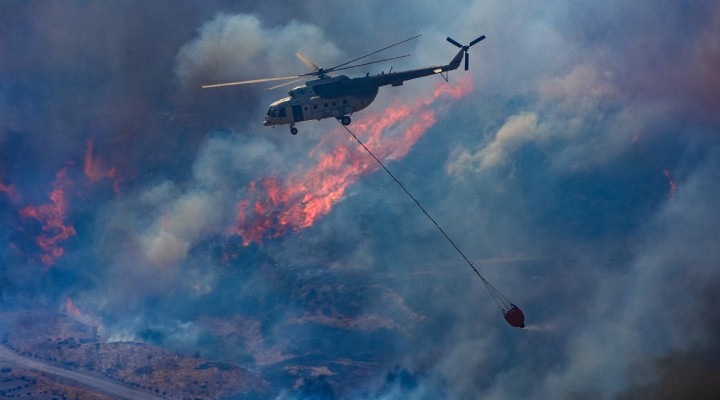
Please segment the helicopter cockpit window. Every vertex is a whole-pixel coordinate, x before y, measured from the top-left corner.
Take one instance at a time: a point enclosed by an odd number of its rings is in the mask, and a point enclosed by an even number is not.
[[[271,106],[266,115],[272,118],[283,118],[286,116],[286,112],[285,107]]]

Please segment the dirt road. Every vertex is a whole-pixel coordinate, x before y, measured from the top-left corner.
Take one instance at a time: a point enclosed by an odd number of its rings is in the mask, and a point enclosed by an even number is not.
[[[5,347],[0,345],[0,361],[7,361],[20,366],[71,380],[98,392],[123,399],[134,400],[156,400],[163,399],[147,392],[129,387],[99,375],[74,371],[51,365],[41,361],[22,356]]]

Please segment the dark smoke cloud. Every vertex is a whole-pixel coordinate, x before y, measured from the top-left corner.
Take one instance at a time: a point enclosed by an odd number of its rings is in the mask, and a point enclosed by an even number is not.
[[[0,184],[13,187],[17,196],[0,189],[0,300],[4,306],[61,310],[68,296],[90,320],[100,320],[109,340],[141,340],[263,370],[280,398],[470,399],[557,398],[711,398],[714,388],[695,389],[716,376],[718,323],[712,311],[718,259],[718,120],[720,9],[713,1],[582,4],[558,0],[540,4],[365,2],[362,7],[339,3],[204,2],[100,3],[5,2],[0,7],[0,54],[0,105]],[[306,71],[293,54],[301,49],[322,66],[338,63],[418,33],[424,36],[407,47],[414,57],[392,65],[396,68],[445,63],[457,50],[443,40],[448,35],[464,43],[483,33],[489,38],[470,50],[474,92],[449,106],[406,157],[388,164],[494,285],[525,309],[530,326],[524,331],[509,329],[477,279],[444,239],[386,175],[374,174],[362,178],[328,214],[309,228],[247,247],[227,230],[235,223],[237,202],[246,196],[250,182],[270,176],[282,178],[311,164],[307,154],[335,125],[334,121],[307,122],[297,137],[258,125],[269,102],[283,95],[252,86],[203,92],[197,84]],[[72,182],[66,222],[75,226],[78,235],[62,243],[66,253],[49,269],[33,259],[40,225],[19,218],[21,208],[48,203],[52,182],[63,168]],[[368,112],[424,95],[435,82],[427,78],[384,90]],[[109,176],[92,183],[82,169],[90,138],[98,165],[119,170],[118,192]],[[381,64],[356,73],[377,72],[390,67]]]

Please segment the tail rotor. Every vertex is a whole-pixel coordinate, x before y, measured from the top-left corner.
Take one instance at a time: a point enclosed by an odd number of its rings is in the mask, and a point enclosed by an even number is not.
[[[468,49],[477,43],[481,41],[486,38],[485,35],[483,35],[471,41],[468,45],[463,45],[451,38],[447,36],[447,41],[459,48],[461,48],[464,52],[465,66],[465,70],[469,70],[469,58]]]

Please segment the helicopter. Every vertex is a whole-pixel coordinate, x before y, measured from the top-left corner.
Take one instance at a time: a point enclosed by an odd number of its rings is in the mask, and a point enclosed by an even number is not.
[[[233,82],[203,85],[203,89],[286,80],[290,81],[265,89],[270,90],[295,83],[306,79],[305,85],[295,87],[288,92],[288,96],[273,102],[264,118],[263,126],[282,125],[290,125],[290,134],[295,135],[299,132],[295,124],[302,121],[336,118],[339,122],[346,126],[350,124],[352,114],[369,106],[377,96],[379,87],[389,85],[394,87],[402,85],[406,81],[440,73],[447,82],[447,72],[458,68],[464,59],[465,70],[469,69],[468,49],[485,38],[485,34],[464,45],[447,36],[447,41],[461,49],[447,65],[434,66],[411,70],[393,72],[370,75],[351,79],[345,75],[330,76],[329,73],[405,57],[409,55],[398,56],[354,65],[351,64],[390,48],[417,38],[422,35],[417,35],[373,52],[330,68],[319,67],[308,57],[300,51],[295,54],[313,72],[289,76],[257,79]],[[308,80],[311,76],[317,79]]]

